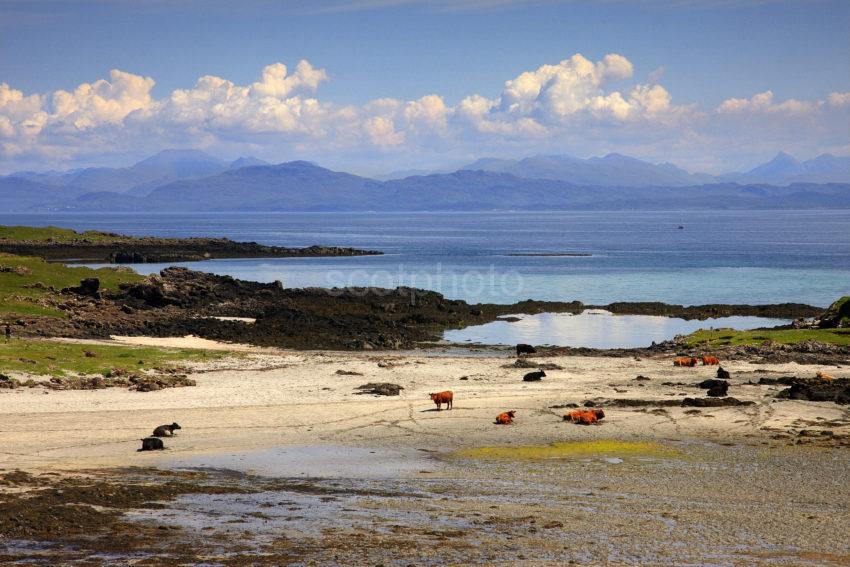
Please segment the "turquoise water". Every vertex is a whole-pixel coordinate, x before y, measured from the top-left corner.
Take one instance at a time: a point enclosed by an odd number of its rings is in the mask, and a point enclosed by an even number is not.
[[[659,301],[682,304],[803,302],[825,307],[838,296],[850,293],[850,211],[622,211],[616,212],[488,213],[309,213],[168,215],[164,214],[0,214],[0,224],[58,225],[79,229],[98,229],[138,235],[173,236],[220,236],[284,246],[333,245],[378,249],[387,254],[377,257],[221,260],[180,265],[255,281],[281,280],[290,287],[364,285],[387,287],[406,285],[436,290],[450,297],[475,302],[510,303],[522,299],[575,300],[599,305],[615,301]],[[512,256],[508,254],[570,252],[590,253],[590,257],[548,256]],[[159,270],[166,265],[151,264],[133,266],[143,274]]]

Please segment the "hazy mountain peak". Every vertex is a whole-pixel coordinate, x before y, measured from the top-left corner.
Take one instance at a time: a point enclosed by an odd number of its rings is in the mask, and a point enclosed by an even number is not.
[[[261,166],[269,165],[269,163],[265,161],[255,157],[251,156],[244,156],[237,159],[230,163],[229,169],[233,170],[242,168],[244,167]]]
[[[152,166],[173,165],[182,162],[193,162],[216,163],[221,165],[225,165],[225,162],[200,150],[192,149],[167,149],[161,151],[156,154],[137,163],[132,167],[147,166]]]

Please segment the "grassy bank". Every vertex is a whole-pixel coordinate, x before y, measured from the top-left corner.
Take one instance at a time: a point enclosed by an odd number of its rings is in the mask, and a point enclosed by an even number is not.
[[[692,347],[715,347],[743,345],[759,345],[769,340],[777,343],[788,344],[794,344],[809,340],[838,345],[846,346],[850,345],[850,329],[798,329],[776,330],[753,330],[737,331],[729,329],[717,329],[713,330],[699,330],[685,337],[686,344]]]
[[[102,289],[117,290],[120,283],[140,281],[143,277],[127,269],[102,268],[96,270],[83,267],[69,267],[63,264],[49,263],[40,258],[11,255],[0,253],[0,320],[10,315],[32,315],[64,317],[65,313],[46,302],[47,298],[54,293],[49,288],[57,290],[78,285],[81,279],[94,277],[99,278]]]
[[[211,351],[196,349],[167,349],[163,348],[81,344],[38,340],[13,339],[8,343],[0,342],[0,373],[9,372],[23,372],[34,375],[53,376],[65,376],[69,374],[106,375],[117,369],[126,372],[139,371],[153,368],[169,369],[186,362],[210,361],[231,355],[225,351]]]
[[[106,243],[127,239],[127,237],[96,231],[90,231],[78,232],[71,229],[50,226],[46,227],[8,226],[0,225],[0,240],[19,242],[27,241],[36,242],[73,243],[82,240],[87,240],[91,242]]]

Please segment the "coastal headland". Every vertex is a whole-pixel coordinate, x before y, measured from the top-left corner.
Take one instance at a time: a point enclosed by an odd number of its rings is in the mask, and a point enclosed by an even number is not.
[[[98,231],[77,232],[70,229],[51,227],[37,228],[22,226],[0,226],[0,252],[17,255],[42,257],[50,261],[68,260],[81,263],[109,263],[116,264],[195,261],[228,258],[267,258],[381,255],[378,251],[356,249],[347,247],[313,246],[302,248],[294,248],[262,245],[255,242],[239,242],[224,238],[211,238],[205,237],[185,238],[137,237]]]

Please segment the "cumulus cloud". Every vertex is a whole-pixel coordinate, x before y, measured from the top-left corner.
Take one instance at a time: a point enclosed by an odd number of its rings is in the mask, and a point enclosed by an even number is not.
[[[816,108],[817,104],[807,101],[802,101],[794,99],[788,99],[780,103],[774,102],[774,96],[773,92],[768,90],[754,95],[750,98],[730,98],[723,101],[717,109],[717,112],[729,114],[736,113],[769,113],[792,114],[804,114],[812,111]]]
[[[828,100],[829,104],[835,107],[850,106],[850,92],[841,93],[837,92],[829,93]]]
[[[850,120],[850,93],[830,93],[823,101],[776,100],[771,90],[744,98],[728,98],[710,113],[674,102],[672,94],[658,82],[662,73],[651,73],[648,83],[634,82],[634,65],[625,56],[611,53],[594,62],[580,54],[521,73],[505,81],[500,93],[470,95],[451,105],[438,93],[411,100],[380,98],[359,106],[333,104],[315,94],[330,75],[303,59],[292,69],[280,62],[265,66],[252,83],[240,85],[226,78],[209,75],[198,78],[192,87],[173,91],[159,98],[153,96],[154,79],[119,70],[111,71],[109,78],[81,84],[72,90],[27,94],[0,82],[0,168],[74,165],[107,153],[141,154],[165,147],[196,147],[229,152],[253,151],[271,157],[331,160],[336,156],[355,156],[362,162],[381,159],[412,160],[430,156],[477,156],[485,153],[547,151],[583,154],[615,150],[666,161],[734,146],[749,135],[809,142],[811,147],[826,139],[830,147],[847,146],[846,134],[837,134]],[[785,123],[795,122],[793,134],[784,131]],[[748,132],[741,136],[742,124],[746,124]]]

